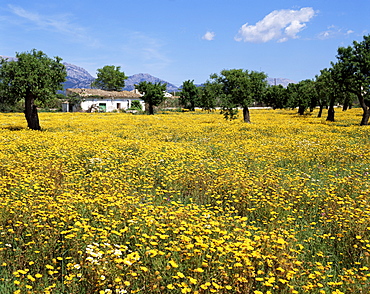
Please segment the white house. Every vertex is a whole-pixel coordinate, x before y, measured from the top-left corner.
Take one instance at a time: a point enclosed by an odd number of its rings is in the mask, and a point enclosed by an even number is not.
[[[102,112],[109,112],[122,109],[122,110],[129,109],[132,105],[132,101],[136,100],[140,102],[142,109],[145,109],[145,102],[141,99],[141,95],[132,91],[133,92],[125,91],[106,91],[98,89],[88,89],[70,88],[66,90],[67,96],[77,96],[83,99],[79,107],[82,111],[93,112],[97,111]],[[63,102],[63,111],[68,112],[75,111],[78,106],[74,105],[70,105],[69,102]]]

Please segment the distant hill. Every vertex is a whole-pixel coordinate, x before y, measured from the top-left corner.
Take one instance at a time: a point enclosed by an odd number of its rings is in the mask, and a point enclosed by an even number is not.
[[[94,80],[95,78],[88,72],[83,68],[72,64],[66,63],[62,63],[66,66],[67,74],[67,80],[64,84],[63,82],[64,88],[64,89],[71,88],[91,88],[91,84]]]
[[[67,80],[64,84],[64,89],[71,88],[91,88],[91,84],[95,78],[89,73],[84,69],[75,65],[67,63],[63,63],[66,67],[67,71]],[[148,74],[139,73],[128,77],[125,81],[125,86],[122,90],[130,91],[135,89],[135,84],[139,84],[140,82],[145,81],[154,83],[158,82],[163,83],[167,83],[167,91],[170,92],[177,91],[178,87],[174,85],[156,77],[152,76]]]
[[[269,85],[282,85],[283,87],[287,87],[289,83],[296,83],[298,82],[289,79],[283,78],[267,78],[267,81]]]
[[[4,56],[5,55],[0,55],[0,58],[5,59],[9,61],[11,61],[18,60],[14,57]]]
[[[154,83],[160,82],[161,83],[167,83],[167,91],[169,92],[173,92],[178,90],[178,87],[175,85],[158,78],[146,73],[140,73],[128,77],[128,78],[125,82],[125,86],[124,90],[129,91],[133,90],[135,88],[134,85],[139,83],[143,81]]]
[[[67,75],[67,82],[63,83],[64,89],[71,88],[91,88],[91,84],[95,79],[88,71],[81,67],[66,62],[62,64],[66,65]],[[139,73],[128,77],[128,78],[125,82],[125,86],[123,90],[130,91],[134,89],[134,85],[139,83],[143,81],[154,83],[158,82],[167,84],[167,91],[172,92],[181,90],[181,86],[179,87],[175,85],[161,79],[153,76],[147,73]],[[281,85],[285,87],[290,83],[298,83],[295,81],[283,78],[268,78],[267,80],[269,85]],[[2,58],[10,60],[17,60],[13,57],[4,56],[0,55]]]

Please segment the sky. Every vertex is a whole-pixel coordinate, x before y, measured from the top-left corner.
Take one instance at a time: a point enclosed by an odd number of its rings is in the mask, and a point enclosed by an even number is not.
[[[330,62],[335,61],[338,47],[349,46],[355,41],[361,41],[364,35],[370,34],[370,0],[330,0],[282,1],[216,0],[109,0],[105,1],[73,0],[0,0],[0,55],[15,56],[16,52],[28,52],[34,49],[41,50],[50,57],[59,56],[66,62],[85,68],[91,75],[96,76],[96,70],[107,65],[120,66],[122,71],[128,76],[140,73],[148,73],[178,86],[187,80],[193,80],[197,84],[203,83],[214,73],[219,73],[224,69],[239,69],[262,71],[272,78],[285,78],[297,81],[314,78],[321,70],[330,66]]]

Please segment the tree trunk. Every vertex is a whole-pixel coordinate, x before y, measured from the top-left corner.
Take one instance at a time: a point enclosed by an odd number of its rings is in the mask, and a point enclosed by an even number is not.
[[[322,117],[323,107],[325,106],[321,105],[320,104],[319,112],[317,117],[319,118]]]
[[[362,119],[360,125],[362,126],[364,125],[368,125],[368,123],[370,116],[370,107],[366,105],[364,98],[361,92],[357,94],[358,98],[358,99],[363,110],[363,114]]]
[[[303,106],[299,106],[298,111],[299,115],[304,115],[305,107]]]
[[[243,118],[244,122],[248,123],[252,122],[250,120],[250,113],[248,107],[243,107]]]
[[[154,115],[154,108],[153,104],[149,104],[149,115]]]
[[[34,101],[35,99],[33,94],[28,91],[26,92],[25,103],[25,116],[28,126],[29,129],[36,130],[41,130],[41,128],[39,122],[38,114],[36,105],[34,105]]]
[[[195,111],[195,104],[192,100],[191,104],[190,111]]]
[[[368,107],[366,111],[364,110],[363,116],[360,124],[361,126],[366,125],[368,125],[368,123],[370,116],[370,108]]]
[[[328,111],[328,115],[327,116],[326,121],[330,121],[334,122],[335,120],[335,112],[334,107],[335,99],[331,99],[330,104]]]

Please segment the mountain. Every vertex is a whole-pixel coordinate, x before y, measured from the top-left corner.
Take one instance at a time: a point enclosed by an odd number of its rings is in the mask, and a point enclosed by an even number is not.
[[[10,61],[13,61],[18,60],[14,57],[12,57],[1,55],[0,55],[0,58]]]
[[[90,88],[90,84],[95,78],[83,68],[69,63],[62,63],[65,65],[67,72],[67,76],[66,80],[63,84],[64,89],[71,88]],[[0,58],[6,59],[9,61],[16,61],[17,59],[18,58],[0,55]]]
[[[153,83],[157,83],[158,82],[167,84],[167,91],[169,92],[173,92],[178,90],[178,87],[175,85],[167,82],[163,80],[146,73],[140,73],[131,76],[130,75],[126,81],[125,79],[125,86],[124,90],[129,91],[133,90],[135,88],[134,86],[135,84],[139,84],[140,82],[145,81]]]
[[[72,64],[66,63],[62,63],[66,66],[67,74],[67,81],[63,83],[64,89],[71,88],[90,88],[91,83],[95,78],[88,72],[83,68]]]
[[[287,87],[289,83],[296,83],[298,82],[289,79],[283,78],[267,78],[267,81],[269,85],[282,85],[283,87]]]
[[[71,88],[91,88],[91,82],[95,79],[88,71],[81,67],[68,63],[62,63],[66,66],[67,74],[67,82],[63,83],[64,89]],[[133,90],[135,84],[138,84],[143,81],[154,83],[158,82],[167,84],[167,91],[170,92],[179,91],[180,87],[170,83],[146,73],[139,73],[128,77],[128,78],[125,82],[125,86],[124,90],[129,91]],[[268,78],[267,80],[269,85],[281,85],[285,87],[290,83],[296,83],[298,82],[289,79],[281,78]],[[13,57],[3,56],[0,54],[0,58],[11,60],[17,60]]]
[[[63,63],[66,67],[67,71],[67,80],[64,84],[64,89],[71,88],[91,88],[91,83],[95,78],[83,68],[69,63]],[[177,91],[178,87],[174,85],[156,77],[152,76],[148,74],[139,73],[128,77],[125,81],[125,86],[122,90],[130,91],[135,89],[135,84],[138,84],[143,81],[154,83],[158,82],[163,83],[167,83],[167,91],[170,92]]]

